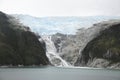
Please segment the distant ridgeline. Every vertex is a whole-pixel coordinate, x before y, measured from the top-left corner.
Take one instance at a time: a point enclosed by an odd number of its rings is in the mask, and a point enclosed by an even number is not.
[[[16,65],[14,66],[19,65],[45,65],[49,64],[49,61],[46,56],[45,51],[46,53],[45,49],[45,45],[41,43],[38,39],[38,38],[34,33],[29,30],[29,28],[24,26],[15,20],[16,19],[8,15],[1,12],[0,13],[0,66],[5,65]]]

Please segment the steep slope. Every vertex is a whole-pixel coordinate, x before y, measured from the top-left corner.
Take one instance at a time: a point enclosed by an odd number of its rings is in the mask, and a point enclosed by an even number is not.
[[[61,51],[59,53],[62,58],[73,65],[75,64],[79,55],[80,53],[81,55],[81,52],[85,47],[89,41],[90,41],[100,33],[100,31],[105,29],[109,27],[107,26],[105,26],[101,24],[101,25],[99,23],[99,26],[100,26],[102,27],[99,27],[95,25],[92,27],[86,29],[84,28],[79,29],[77,33],[75,34],[77,35],[69,35],[57,33],[58,34],[53,35],[53,41],[55,44],[57,49],[60,49],[57,51]]]
[[[69,34],[55,33],[57,34],[52,35],[52,39],[56,47],[58,53],[62,58],[68,62],[73,65],[77,58],[79,51],[79,49],[76,45],[76,43],[74,39],[76,38],[76,35],[69,35],[71,34],[67,35]]]
[[[23,65],[45,65],[49,64],[49,62],[45,54],[45,50],[43,46],[46,46],[44,45],[43,44],[39,42],[38,38],[34,33],[30,32],[29,28],[24,26],[16,21],[15,18],[12,17],[1,12],[0,13],[0,65],[20,65],[18,64]]]
[[[88,43],[82,51],[75,65],[79,66],[83,66],[98,67],[103,67],[116,68],[120,68],[120,44],[119,46],[120,42],[120,21],[118,20],[112,20],[114,21],[110,20],[112,21],[101,22],[103,23],[96,24],[93,26],[100,27],[104,27],[105,29],[100,30],[100,31],[97,35],[97,36],[93,38],[93,39],[88,42]]]

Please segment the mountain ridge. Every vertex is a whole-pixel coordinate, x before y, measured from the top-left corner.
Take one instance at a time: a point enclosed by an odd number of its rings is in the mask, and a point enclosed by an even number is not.
[[[77,66],[86,66],[90,67],[105,68],[120,68],[120,57],[119,52],[120,54],[119,49],[120,51],[119,43],[120,38],[119,40],[119,38],[120,34],[119,36],[120,32],[119,34],[120,28],[120,20],[111,20],[109,21],[103,22],[95,24],[93,25],[96,27],[102,27],[105,29],[100,29],[100,31],[94,38],[89,41],[81,52],[75,64]]]
[[[47,65],[49,64],[49,60],[47,58],[45,54],[45,49],[42,47],[46,46],[44,45],[39,41],[37,36],[32,32],[31,32],[29,28],[21,24],[13,17],[2,12],[0,12],[0,66],[5,65],[9,65],[7,66],[11,65],[15,66],[19,65],[23,65],[27,66],[32,65]]]

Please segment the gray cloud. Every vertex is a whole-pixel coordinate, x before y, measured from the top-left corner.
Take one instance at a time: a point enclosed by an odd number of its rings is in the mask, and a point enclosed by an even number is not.
[[[120,11],[119,6],[120,8],[119,4],[120,6],[120,0],[18,0],[20,1],[16,0],[3,0],[5,1],[0,1],[1,2],[3,2],[0,5],[0,10],[1,10],[8,13],[13,14],[15,13],[28,14],[35,16],[86,16],[101,15],[105,15],[109,16],[120,15]]]

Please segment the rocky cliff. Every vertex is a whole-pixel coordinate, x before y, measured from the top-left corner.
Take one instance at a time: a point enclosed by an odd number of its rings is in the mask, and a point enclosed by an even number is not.
[[[120,21],[118,20],[110,20],[112,21],[107,21],[96,24],[95,23],[93,27],[91,28],[95,29],[96,27],[96,30],[94,30],[98,32],[91,32],[89,32],[94,34],[94,36],[91,36],[93,37],[86,42],[88,43],[84,45],[83,49],[82,49],[78,58],[75,64],[77,66],[87,66],[92,67],[107,68],[120,68],[120,44],[119,46],[120,42]]]
[[[76,44],[75,37],[76,39],[76,35],[68,34],[57,33],[53,35],[52,34],[52,39],[56,47],[58,54],[65,60],[69,63],[73,65],[74,65],[75,62],[78,57],[77,57],[79,53],[79,49]]]
[[[28,27],[24,26],[21,24],[14,18],[8,15],[3,13],[4,12],[0,12],[0,66],[5,65],[45,65],[49,64],[49,62],[45,54],[45,48],[42,46],[46,46],[44,45],[40,42],[39,41],[37,36],[32,32],[30,30]]]

